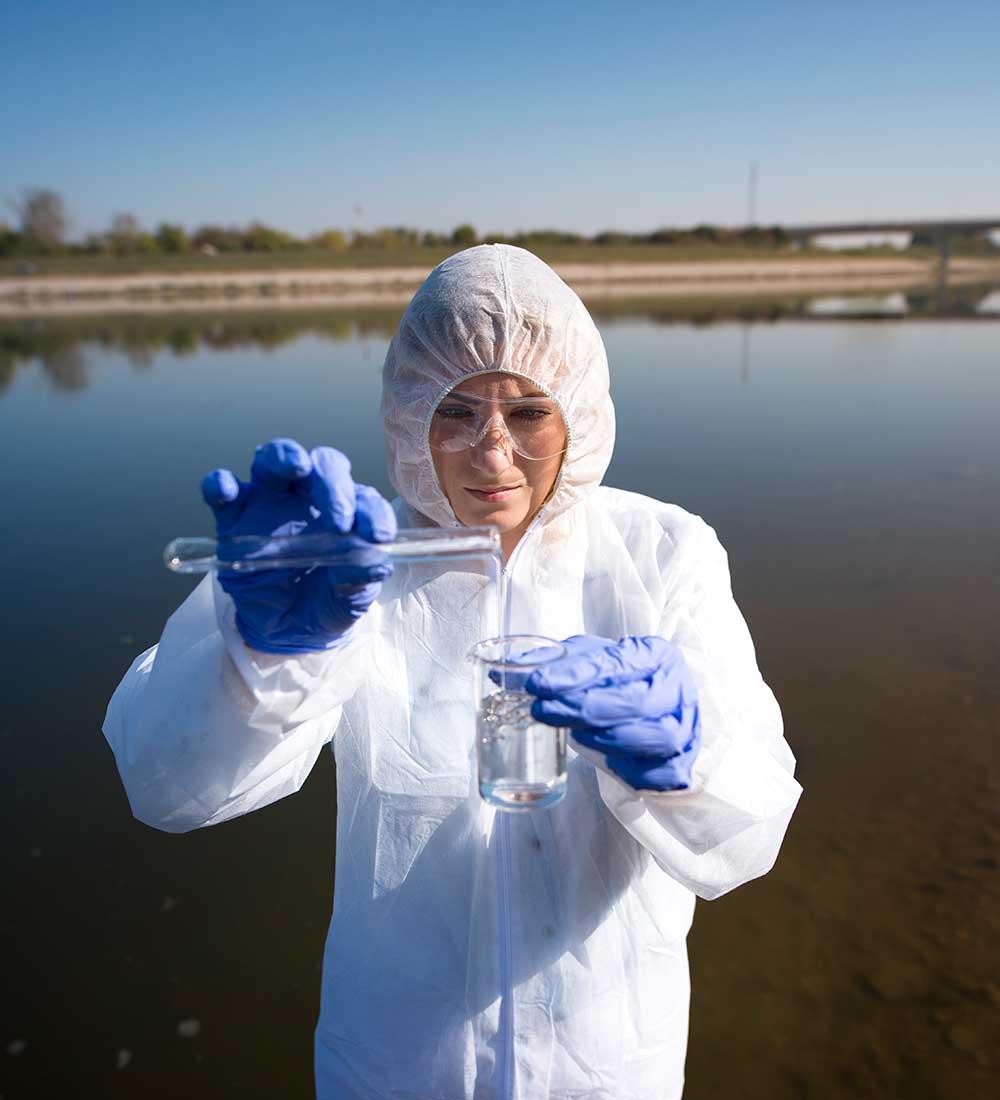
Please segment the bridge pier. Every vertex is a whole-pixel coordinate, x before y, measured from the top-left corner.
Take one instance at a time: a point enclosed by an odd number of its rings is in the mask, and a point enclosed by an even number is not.
[[[939,264],[937,293],[939,309],[943,309],[947,292],[951,246],[951,237],[946,231],[939,235]]]

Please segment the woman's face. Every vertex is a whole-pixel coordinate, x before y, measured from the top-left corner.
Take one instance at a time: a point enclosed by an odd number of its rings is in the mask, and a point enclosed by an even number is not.
[[[515,425],[532,423],[532,431],[539,431],[538,424],[543,421],[548,442],[543,449],[548,457],[527,459],[512,448],[510,440],[500,424],[489,427],[482,439],[473,445],[449,451],[432,448],[433,463],[441,487],[459,521],[465,526],[494,525],[499,529],[506,559],[552,490],[560,469],[567,440],[567,431],[555,403],[542,400],[546,396],[523,377],[496,372],[471,378],[455,387],[436,408],[432,430],[432,445],[436,428],[470,416],[461,399],[463,395],[475,400],[476,413],[485,423],[496,413],[516,430]],[[535,404],[517,405],[517,398],[536,398]]]

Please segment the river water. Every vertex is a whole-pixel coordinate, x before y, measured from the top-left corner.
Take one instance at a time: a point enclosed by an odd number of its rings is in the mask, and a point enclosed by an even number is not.
[[[707,518],[729,550],[734,588],[756,642],[761,668],[780,700],[805,793],[774,871],[719,901],[699,904],[691,943],[693,993],[687,1098],[995,1096],[1000,1066],[1000,903],[999,636],[1000,506],[1000,323],[985,287],[939,314],[931,297],[880,303],[593,303],[611,361],[620,435],[607,483],[673,501]],[[352,457],[356,477],[388,493],[378,414],[379,368],[398,313],[280,312],[4,322],[0,327],[0,461],[3,694],[1,721],[4,904],[0,912],[5,980],[0,1033],[0,1094],[6,1099],[86,1094],[116,1097],[309,1095],[321,949],[331,902],[335,811],[331,755],[325,752],[299,795],[228,825],[183,836],[161,834],[133,822],[100,728],[107,700],[134,655],[155,642],[164,620],[194,583],[164,571],[159,552],[173,535],[211,532],[197,486],[204,471],[225,464],[244,474],[254,445],[277,434],[336,445]]]

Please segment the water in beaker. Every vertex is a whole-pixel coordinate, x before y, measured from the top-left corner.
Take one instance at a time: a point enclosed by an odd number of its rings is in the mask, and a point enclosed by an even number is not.
[[[471,656],[476,666],[477,750],[480,794],[484,800],[502,810],[515,812],[546,808],[563,799],[566,789],[566,730],[535,720],[530,713],[535,696],[523,690],[525,682],[534,670],[567,653],[562,643],[541,636],[515,635],[482,641],[473,648]]]

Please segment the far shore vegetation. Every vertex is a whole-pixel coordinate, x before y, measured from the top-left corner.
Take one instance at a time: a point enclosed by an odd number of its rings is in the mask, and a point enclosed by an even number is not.
[[[0,221],[0,276],[126,274],[145,271],[165,273],[313,268],[432,266],[457,250],[483,242],[516,244],[529,249],[549,262],[621,262],[764,259],[797,256],[830,256],[829,250],[807,247],[779,226],[663,228],[642,235],[609,230],[590,236],[555,230],[534,230],[513,234],[481,233],[466,223],[445,234],[405,227],[386,227],[368,231],[330,228],[304,238],[258,222],[245,226],[203,225],[191,231],[178,224],[164,222],[152,229],[144,228],[131,213],[115,214],[107,231],[76,240],[69,239],[70,222],[62,196],[50,190],[30,189],[10,204],[16,215],[15,226]],[[843,254],[929,256],[936,253],[936,242],[916,237],[904,253],[887,245],[850,251]],[[954,241],[953,253],[1000,258],[1000,249],[988,235]]]

